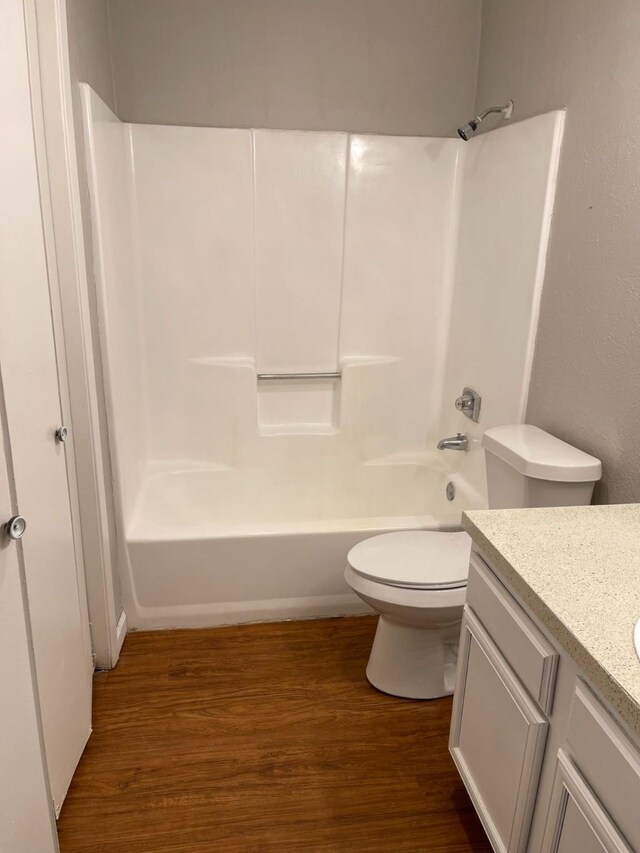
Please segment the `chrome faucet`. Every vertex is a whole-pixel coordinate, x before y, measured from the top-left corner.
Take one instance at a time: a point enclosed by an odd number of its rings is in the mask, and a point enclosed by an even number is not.
[[[440,450],[445,450],[468,451],[470,444],[468,436],[465,434],[457,433],[456,436],[444,438],[439,441],[436,448]]]

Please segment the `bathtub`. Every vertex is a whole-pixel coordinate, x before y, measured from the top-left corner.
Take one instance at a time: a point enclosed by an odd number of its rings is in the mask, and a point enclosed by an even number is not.
[[[483,506],[483,500],[462,478],[421,465],[402,466],[404,489],[397,493],[390,478],[391,470],[377,471],[379,481],[383,475],[386,487],[370,490],[367,514],[355,514],[348,501],[339,506],[330,499],[321,500],[328,492],[310,488],[311,497],[294,507],[282,484],[271,483],[272,491],[256,489],[256,472],[247,475],[248,491],[235,471],[203,469],[154,472],[146,476],[141,486],[133,522],[128,527],[126,542],[124,590],[129,624],[134,629],[213,626],[251,622],[359,614],[372,611],[347,587],[343,577],[347,552],[362,539],[385,532],[407,529],[449,530],[458,528],[462,509]],[[445,488],[451,478],[456,482],[457,496],[453,502],[446,501]],[[373,515],[384,506],[404,510],[402,514]],[[406,508],[411,505],[425,508],[421,515],[408,514]],[[354,501],[367,506],[354,483]]]

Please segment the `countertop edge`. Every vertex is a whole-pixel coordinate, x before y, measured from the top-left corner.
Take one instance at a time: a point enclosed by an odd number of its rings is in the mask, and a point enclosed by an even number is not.
[[[639,738],[640,736],[640,707],[636,701],[603,665],[586,649],[582,643],[546,604],[539,594],[534,591],[469,516],[463,511],[462,518],[462,525],[473,541],[489,560],[492,567],[504,578],[505,582],[526,605],[580,668],[584,671],[585,675],[613,707],[622,719]]]

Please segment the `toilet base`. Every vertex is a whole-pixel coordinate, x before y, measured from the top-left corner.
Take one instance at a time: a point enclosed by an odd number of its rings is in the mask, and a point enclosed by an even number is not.
[[[455,682],[460,624],[437,628],[422,628],[400,624],[382,615],[379,618],[377,629],[366,672],[368,681],[380,691],[399,697],[417,699],[431,699],[453,694]]]

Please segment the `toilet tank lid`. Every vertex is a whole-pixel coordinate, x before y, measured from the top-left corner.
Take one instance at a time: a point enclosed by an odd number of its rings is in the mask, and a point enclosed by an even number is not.
[[[535,426],[526,424],[496,426],[485,432],[482,439],[482,447],[510,465],[521,474],[538,479],[560,482],[595,482],[601,478],[601,461]]]

